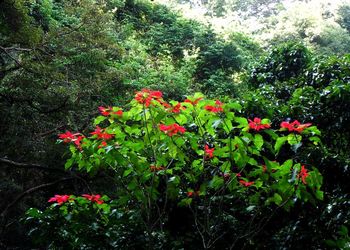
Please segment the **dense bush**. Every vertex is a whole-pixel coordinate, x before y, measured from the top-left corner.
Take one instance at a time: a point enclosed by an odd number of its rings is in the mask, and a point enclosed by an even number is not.
[[[271,128],[270,120],[257,118],[248,119],[235,115],[241,111],[241,106],[235,102],[223,103],[217,100],[206,100],[201,94],[196,94],[183,102],[165,101],[161,92],[144,89],[137,93],[127,110],[116,107],[99,107],[101,114],[95,120],[96,129],[88,136],[68,131],[60,135],[61,142],[70,143],[71,157],[65,165],[66,169],[72,168],[95,175],[104,172],[110,176],[110,196],[114,198],[112,203],[123,218],[133,210],[133,218],[143,229],[144,233],[140,237],[152,248],[160,248],[169,247],[173,244],[193,249],[201,245],[206,248],[245,246],[236,240],[258,234],[276,211],[282,208],[288,211],[299,202],[310,202],[315,204],[315,199],[323,199],[323,193],[320,189],[322,182],[322,177],[316,168],[297,160],[296,149],[303,146],[312,148],[320,143],[318,129],[310,124],[301,124],[297,121],[281,123],[276,130]],[[102,204],[93,205],[102,210],[106,221],[98,231],[101,219],[95,218],[99,222],[80,223],[85,213],[93,213],[86,207],[87,199],[71,196],[58,196],[49,200],[59,202],[42,213],[36,210],[30,210],[27,216],[46,226],[35,228],[40,234],[34,238],[53,246],[59,246],[47,231],[65,231],[67,235],[64,239],[72,246],[75,241],[86,245],[86,239],[80,241],[83,228],[88,227],[85,232],[91,232],[91,226],[96,227],[87,241],[101,237],[113,229],[107,227],[110,216],[114,216],[103,200],[94,199]],[[186,226],[173,222],[181,211],[186,211]],[[63,216],[75,223],[53,225]],[[117,241],[120,233],[114,232],[114,236],[108,235],[111,241]],[[158,241],[157,235],[164,235],[163,243]],[[47,218],[51,221],[47,226]],[[123,227],[128,227],[127,222]]]

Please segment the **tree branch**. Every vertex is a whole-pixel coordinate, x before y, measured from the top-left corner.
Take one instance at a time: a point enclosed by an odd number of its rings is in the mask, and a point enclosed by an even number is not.
[[[25,191],[19,195],[9,204],[6,207],[2,212],[0,215],[1,220],[3,220],[2,222],[3,226],[1,227],[0,234],[4,231],[7,219],[6,214],[8,213],[9,209],[15,205],[23,198],[27,195],[36,191],[42,189],[52,186],[53,186],[61,182],[68,181],[76,178],[74,177],[70,177],[66,178],[63,178],[56,181],[50,183],[46,183],[35,187],[33,187]]]
[[[54,168],[37,164],[30,164],[17,162],[4,158],[0,158],[0,163],[4,163],[7,165],[13,166],[18,168],[29,169],[33,168],[36,169],[51,171],[55,171],[59,172],[66,173],[66,171],[62,169]]]

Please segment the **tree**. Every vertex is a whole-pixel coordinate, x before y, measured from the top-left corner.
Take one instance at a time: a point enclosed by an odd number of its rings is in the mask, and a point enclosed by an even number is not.
[[[338,16],[339,14],[338,20],[337,20],[340,25],[349,32],[350,32],[350,5],[349,5],[343,4],[345,5],[341,5],[338,10]]]

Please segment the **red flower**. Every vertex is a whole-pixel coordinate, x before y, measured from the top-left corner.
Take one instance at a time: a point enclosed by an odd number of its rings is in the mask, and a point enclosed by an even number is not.
[[[179,102],[178,104],[172,107],[171,112],[176,113],[180,113],[180,111],[185,109],[185,107],[181,106],[181,105]]]
[[[52,197],[47,201],[50,202],[56,202],[60,205],[61,205],[66,202],[70,200],[74,200],[71,198],[70,199],[70,195],[54,195],[56,196]]]
[[[102,141],[102,142],[98,147],[98,148],[102,148],[107,146],[107,145],[106,141]]]
[[[248,187],[254,184],[253,180],[252,182],[248,182],[244,180],[239,180],[239,183],[244,186],[247,187]]]
[[[285,121],[280,124],[281,128],[285,128],[289,130],[288,131],[292,132],[293,131],[299,132],[300,133],[306,128],[312,125],[311,123],[301,124],[300,123],[300,122],[296,120],[292,122],[293,123],[285,122]]]
[[[102,106],[98,107],[98,108],[100,112],[103,116],[108,116],[112,114],[119,115],[117,116],[121,116],[123,115],[123,111],[121,109],[117,111],[113,112],[113,108],[109,106],[110,107],[105,107]]]
[[[123,111],[121,109],[117,111],[112,113],[113,114],[117,114],[115,115],[122,116],[123,115]]]
[[[199,196],[200,192],[201,191],[190,191],[186,193],[188,197],[190,197]]]
[[[112,138],[113,138],[113,134],[111,134],[104,132],[105,131],[98,126],[97,125],[95,131],[90,133],[92,135],[97,135],[97,139],[108,140]]]
[[[174,124],[168,125],[161,124],[159,125],[159,129],[169,136],[171,136],[175,135],[179,133],[185,133],[186,129],[183,127],[175,123]]]
[[[205,158],[209,159],[214,157],[213,153],[214,153],[215,148],[209,148],[208,144],[207,146],[206,144],[204,148],[205,154]]]
[[[64,141],[62,142],[68,143],[73,142],[80,150],[81,148],[81,142],[83,138],[85,138],[84,136],[79,133],[76,133],[74,134],[69,131],[66,131],[66,133],[59,134],[59,139],[61,139]]]
[[[162,92],[158,91],[152,91],[148,89],[142,89],[142,90],[136,93],[135,98],[136,101],[141,104],[145,104],[146,107],[149,107],[150,103],[151,105],[152,100],[155,100],[162,104],[163,103],[164,105],[164,102],[162,100]]]
[[[75,139],[77,139],[75,138],[81,134],[79,133],[72,134],[70,131],[66,131],[66,133],[59,134],[59,139],[61,139],[64,141],[62,142],[68,143],[74,140]]]
[[[78,136],[77,138],[73,140],[74,144],[80,149],[81,149],[81,143],[82,139],[86,138],[83,136]]]
[[[153,165],[151,165],[150,168],[151,171],[153,172],[162,171],[160,170],[165,170],[165,167],[159,166],[161,167],[157,167]]]
[[[299,180],[301,178],[303,183],[306,184],[307,184],[306,179],[309,175],[308,170],[303,166],[305,165],[301,166],[301,169],[298,175]]]
[[[99,107],[98,108],[100,112],[103,116],[109,116],[110,112],[108,111],[112,108],[110,107],[106,107],[108,108],[101,106]]]
[[[267,129],[270,128],[270,124],[261,124],[261,119],[256,117],[253,121],[250,119],[248,119],[249,123],[249,128],[254,130],[259,131],[263,129]]]
[[[222,106],[223,104],[220,100],[216,100],[215,103],[217,106]]]
[[[101,195],[94,195],[84,194],[81,196],[93,202],[96,202],[98,204],[102,204],[105,202],[99,198],[101,198]]]
[[[171,108],[171,105],[164,101],[160,100],[157,101],[165,108]]]
[[[262,165],[262,171],[264,174],[267,170],[267,169],[266,165]]]
[[[208,105],[204,107],[207,111],[213,112],[215,113],[222,112],[223,110],[222,105],[224,104],[221,101],[217,100],[216,99],[215,106]]]
[[[204,98],[200,97],[196,99],[193,100],[195,101],[192,101],[188,99],[184,100],[185,103],[189,103],[193,105],[193,106],[197,105],[199,101],[203,99]]]

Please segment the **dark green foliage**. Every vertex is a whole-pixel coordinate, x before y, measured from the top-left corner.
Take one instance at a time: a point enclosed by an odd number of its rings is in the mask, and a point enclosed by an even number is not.
[[[278,81],[284,81],[289,80],[292,78],[296,78],[304,73],[308,67],[311,59],[309,50],[301,44],[292,42],[288,42],[280,45],[272,49],[268,56],[267,56],[255,67],[251,71],[250,77],[248,81],[252,86],[257,87],[261,86],[265,84],[274,84]]]
[[[286,119],[297,119],[302,122],[311,122],[318,125],[322,133],[323,140],[323,154],[317,154],[311,151],[302,151],[299,157],[305,161],[320,167],[325,177],[325,188],[326,200],[324,204],[320,204],[318,209],[312,208],[304,210],[302,218],[298,219],[292,215],[288,216],[284,222],[278,221],[284,226],[280,231],[275,233],[273,242],[282,244],[288,248],[305,246],[322,248],[336,244],[329,241],[329,235],[335,235],[341,225],[348,225],[346,219],[349,215],[349,211],[345,207],[347,203],[349,186],[348,180],[350,176],[349,165],[349,143],[350,133],[349,126],[350,94],[349,67],[350,59],[349,55],[339,58],[333,57],[326,59],[310,60],[310,54],[308,53],[304,65],[303,69],[295,66],[287,78],[284,71],[268,70],[261,74],[259,79],[257,73],[253,69],[253,86],[260,86],[259,88],[245,93],[242,97],[242,102],[253,114],[269,117],[273,120]],[[266,69],[266,61],[262,60],[254,69]],[[280,57],[279,61],[273,61],[273,65],[285,65],[286,60]],[[343,239],[339,244],[346,244]],[[290,224],[291,220],[295,222]],[[290,59],[287,53],[287,58]]]
[[[29,231],[29,235],[34,241],[35,246],[43,247],[51,249],[59,248],[68,249],[104,249],[108,248],[129,249],[142,248],[145,243],[145,238],[140,236],[143,234],[137,220],[132,219],[136,216],[135,210],[126,212],[119,210],[114,205],[100,204],[102,205],[94,204],[84,198],[80,197],[73,202],[66,203],[62,205],[55,204],[46,210],[42,211],[33,208],[28,210],[23,221],[27,226]]]
[[[221,70],[228,74],[232,73],[239,70],[242,64],[242,59],[240,54],[239,54],[237,46],[233,43],[227,43],[223,41],[216,41],[215,43],[208,45],[208,47],[203,50],[199,52],[198,57],[197,76],[198,80],[207,79],[212,75],[219,70]]]
[[[350,33],[350,5],[348,4],[344,4],[339,7],[338,12],[339,17],[338,19],[338,23]]]

